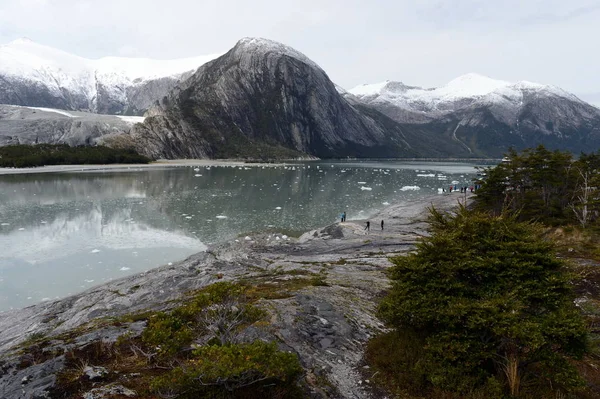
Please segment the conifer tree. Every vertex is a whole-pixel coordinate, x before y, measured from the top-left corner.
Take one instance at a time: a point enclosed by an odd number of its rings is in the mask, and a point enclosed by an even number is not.
[[[406,256],[392,259],[395,265],[391,270],[392,288],[380,306],[380,313],[390,326],[422,338],[414,344],[422,346],[424,357],[415,364],[432,386],[455,391],[466,392],[497,378],[505,384],[507,393],[518,397],[521,382],[525,376],[534,378],[548,390],[566,392],[575,388],[582,382],[568,359],[581,356],[586,351],[586,327],[573,301],[574,297],[563,263],[554,256],[551,244],[543,240],[536,225],[517,221],[516,216],[494,216],[461,208],[454,214],[445,214],[432,209],[429,221],[431,234],[417,245],[417,251]]]

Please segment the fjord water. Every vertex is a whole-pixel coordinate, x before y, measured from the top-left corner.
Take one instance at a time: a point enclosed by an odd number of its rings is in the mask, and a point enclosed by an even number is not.
[[[180,260],[205,249],[208,244],[271,230],[287,234],[298,233],[337,221],[341,212],[346,211],[348,220],[367,218],[387,205],[438,194],[438,190],[451,184],[470,185],[476,171],[474,164],[447,162],[312,162],[275,166],[218,166],[134,168],[118,171],[109,170],[90,172],[0,175],[0,311],[25,306],[75,293],[107,281]]]

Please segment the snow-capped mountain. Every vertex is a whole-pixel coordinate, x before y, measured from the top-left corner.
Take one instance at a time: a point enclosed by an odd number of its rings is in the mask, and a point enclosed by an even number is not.
[[[323,158],[342,157],[409,157],[444,154],[448,146],[428,139],[428,134],[414,129],[402,129],[400,125],[380,113],[360,104],[356,107],[344,99],[324,71],[313,61],[293,48],[270,40],[258,38],[243,38],[226,54],[200,68],[189,78],[180,84],[151,111],[143,123],[134,125],[130,134],[139,152],[154,158],[256,158],[314,156]]]
[[[74,55],[24,39],[19,39],[0,47],[0,103],[7,104],[56,108],[70,110],[83,110],[97,113],[116,114],[141,114],[155,101],[163,96],[181,80],[192,74],[198,67],[219,56],[218,54],[173,60],[158,60],[134,58],[107,57],[95,60],[88,59]]]
[[[574,152],[597,150],[600,146],[600,110],[558,87],[523,81],[514,83],[494,79],[476,74],[468,74],[455,79],[441,87],[426,89],[391,81],[375,84],[357,86],[344,95],[350,101],[359,101],[383,113],[401,124],[419,125],[424,129],[437,131],[439,135],[462,145],[469,155],[500,156],[511,146],[519,149],[543,144],[551,148],[570,150]]]
[[[513,105],[517,108],[521,107],[526,99],[532,96],[539,96],[558,97],[570,101],[585,103],[573,95],[557,87],[524,81],[513,83],[505,81],[492,79],[482,75],[471,73],[459,77],[440,87],[426,89],[414,86],[408,86],[400,82],[388,81],[380,83],[360,85],[348,91],[367,105],[389,105],[407,111],[418,113],[423,113],[430,117],[434,118],[474,106]]]

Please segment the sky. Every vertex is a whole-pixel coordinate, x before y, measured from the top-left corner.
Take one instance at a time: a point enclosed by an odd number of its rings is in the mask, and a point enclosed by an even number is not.
[[[600,0],[309,0],[297,1],[275,0],[101,0],[0,0],[0,45],[21,37],[88,58],[108,56],[125,56],[167,59],[225,52],[243,37],[262,37],[282,42],[302,52],[321,66],[334,82],[347,89],[362,84],[393,80],[424,87],[440,86],[461,75],[473,72],[508,81],[525,80],[558,86],[600,107]]]

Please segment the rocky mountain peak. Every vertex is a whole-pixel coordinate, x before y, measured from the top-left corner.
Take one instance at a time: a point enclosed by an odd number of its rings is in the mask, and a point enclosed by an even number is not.
[[[320,66],[305,55],[299,51],[289,46],[273,40],[263,38],[251,37],[244,37],[238,41],[232,50],[234,54],[243,57],[251,56],[254,57],[278,57],[285,56],[293,58],[313,67],[321,70]]]

